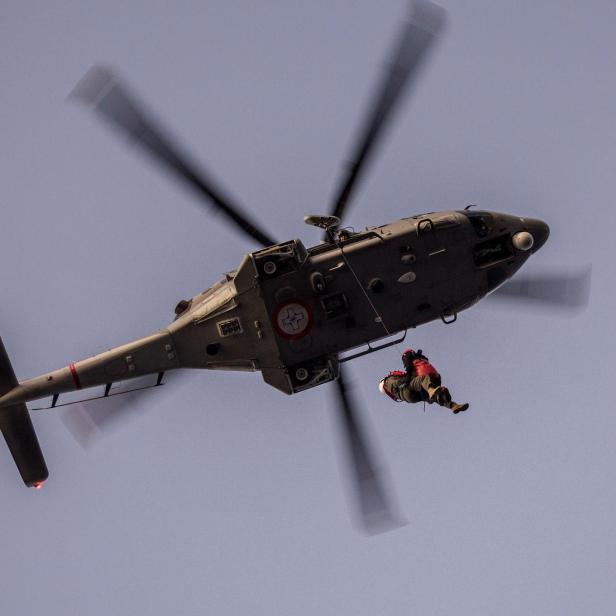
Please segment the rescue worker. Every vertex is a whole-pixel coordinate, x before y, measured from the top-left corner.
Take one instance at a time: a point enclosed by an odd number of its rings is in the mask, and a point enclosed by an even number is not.
[[[397,370],[392,372],[378,383],[381,392],[387,395],[395,401],[412,403],[426,401],[431,404],[435,402],[441,406],[451,409],[454,414],[465,411],[470,407],[468,403],[460,404],[452,401],[451,395],[446,387],[442,386],[440,375],[420,350],[407,349],[402,355],[405,372]]]

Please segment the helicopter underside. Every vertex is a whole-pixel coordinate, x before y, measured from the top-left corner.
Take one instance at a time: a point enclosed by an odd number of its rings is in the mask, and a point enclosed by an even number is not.
[[[515,273],[528,257],[531,251],[516,249],[512,240],[515,234],[533,229],[538,238],[535,249],[543,243],[536,230],[537,222],[503,214],[484,212],[450,211],[416,216],[347,236],[334,243],[323,243],[307,250],[299,240],[291,240],[247,255],[238,269],[225,280],[185,304],[185,310],[169,328],[177,346],[182,366],[232,370],[260,370],[266,382],[287,394],[296,393],[337,378],[339,357],[347,352],[436,319],[452,323],[458,313],[472,305]]]

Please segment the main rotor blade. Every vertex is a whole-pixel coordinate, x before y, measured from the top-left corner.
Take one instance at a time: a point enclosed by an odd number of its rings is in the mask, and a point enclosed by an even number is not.
[[[243,213],[204,171],[200,170],[192,163],[187,155],[183,154],[163,128],[146,112],[144,108],[112,71],[100,66],[93,66],[77,85],[70,96],[89,104],[117,129],[129,136],[145,151],[166,168],[174,172],[180,179],[188,184],[203,198],[209,201],[222,212],[241,230],[264,246],[269,246],[276,243]]]
[[[332,215],[342,218],[348,203],[371,157],[375,152],[378,141],[400,100],[406,86],[416,77],[418,70],[444,24],[445,11],[436,5],[423,0],[417,0],[414,4],[410,21],[404,24],[390,59],[389,64],[376,91],[371,105],[359,132],[353,149],[330,210]]]
[[[537,306],[543,305],[547,307],[553,307],[557,306],[570,309],[579,309],[586,306],[589,298],[591,281],[591,268],[589,267],[583,271],[575,274],[549,274],[538,276],[516,277],[495,291],[490,297],[496,300],[507,300],[517,302],[526,301]]]
[[[384,475],[376,465],[374,456],[370,449],[363,427],[352,402],[348,388],[341,374],[336,383],[338,395],[338,407],[341,426],[346,444],[346,454],[361,523],[368,534],[376,534],[397,528],[405,524],[393,511],[385,487]]]

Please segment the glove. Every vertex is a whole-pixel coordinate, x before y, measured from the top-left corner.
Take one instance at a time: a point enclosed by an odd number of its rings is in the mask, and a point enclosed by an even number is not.
[[[413,360],[415,356],[414,350],[410,349],[405,351],[402,355],[402,361],[405,368],[407,372],[411,371],[413,368]]]

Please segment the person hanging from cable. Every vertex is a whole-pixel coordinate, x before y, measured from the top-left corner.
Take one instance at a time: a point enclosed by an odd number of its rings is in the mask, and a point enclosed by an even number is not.
[[[453,401],[448,389],[441,384],[441,377],[437,370],[429,362],[427,357],[423,355],[422,350],[407,349],[402,355],[402,359],[405,371],[396,370],[391,372],[379,382],[379,390],[397,402],[402,402],[414,403],[422,401],[426,401],[430,404],[435,402],[441,406],[451,409],[454,414],[465,411],[470,407],[468,403],[460,404]]]

